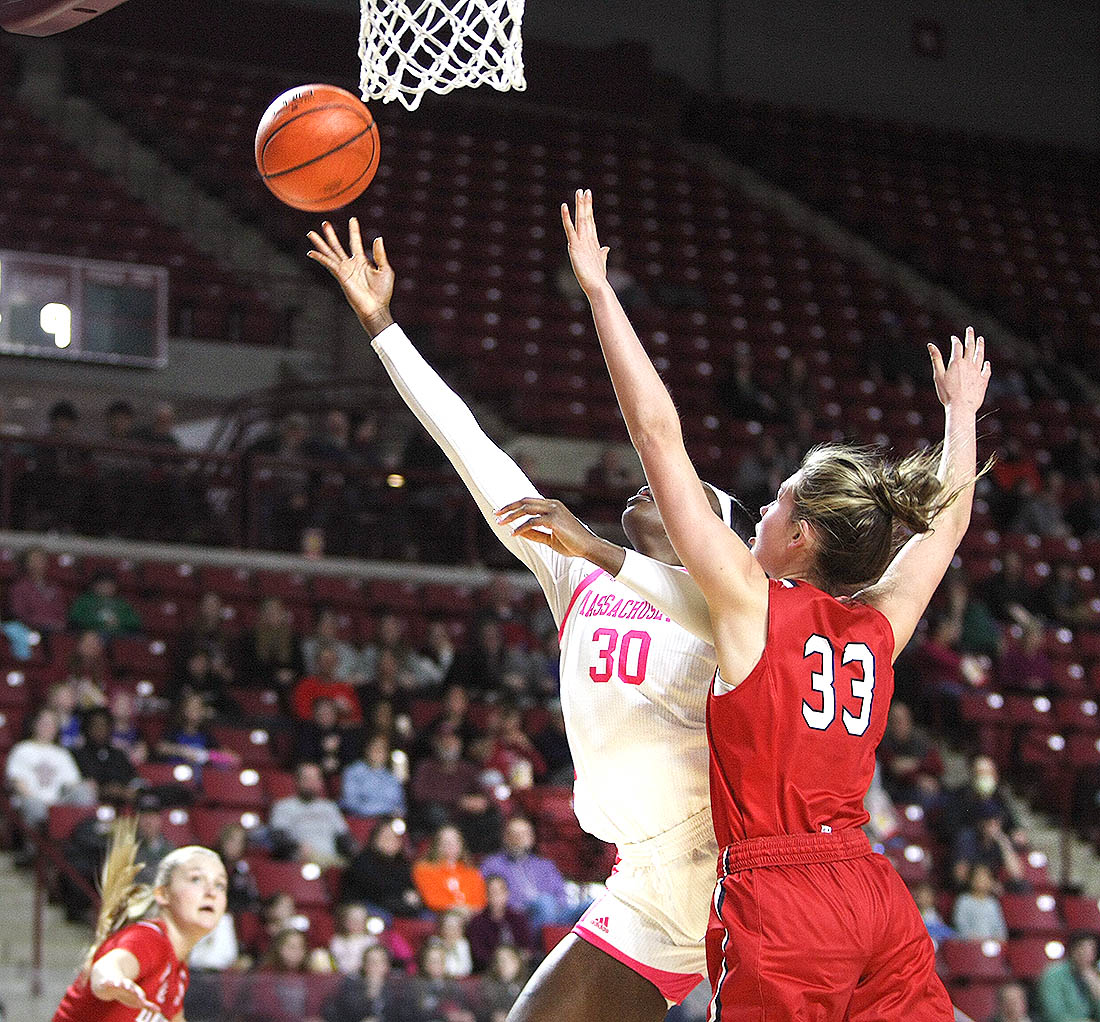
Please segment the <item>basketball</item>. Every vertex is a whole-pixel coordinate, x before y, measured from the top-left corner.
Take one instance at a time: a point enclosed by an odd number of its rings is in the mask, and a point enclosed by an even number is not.
[[[378,129],[368,108],[353,94],[339,87],[323,84],[310,84],[288,90],[273,101],[264,114],[257,129],[255,148],[256,165],[267,187],[281,201],[297,209],[313,212],[336,210],[358,197],[371,182],[379,164],[380,144]]]

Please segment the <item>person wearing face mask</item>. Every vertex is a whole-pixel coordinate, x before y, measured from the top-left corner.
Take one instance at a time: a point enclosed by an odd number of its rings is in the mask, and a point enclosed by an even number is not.
[[[961,830],[974,825],[983,811],[988,810],[1001,819],[1003,831],[1019,846],[1027,843],[1027,833],[1018,825],[1006,793],[1000,783],[998,769],[992,758],[979,754],[972,759],[968,783],[946,793],[939,819],[940,836],[945,843],[953,844]]]

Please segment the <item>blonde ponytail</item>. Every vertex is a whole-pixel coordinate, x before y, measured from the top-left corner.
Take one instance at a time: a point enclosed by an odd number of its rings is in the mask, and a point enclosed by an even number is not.
[[[948,490],[938,476],[943,445],[907,456],[893,464],[872,448],[832,444],[815,447],[805,456],[793,493],[795,519],[810,522],[818,541],[816,569],[825,590],[838,595],[876,582],[900,546],[911,536],[928,532],[936,518],[975,480],[971,478]],[[990,462],[978,474],[978,478],[989,469]]]
[[[138,847],[136,821],[133,817],[116,820],[112,828],[112,838],[103,867],[100,881],[101,903],[93,942],[87,953],[82,970],[83,975],[89,974],[97,951],[110,936],[124,926],[145,916],[154,903],[154,887],[134,882],[145,864],[136,862]]]

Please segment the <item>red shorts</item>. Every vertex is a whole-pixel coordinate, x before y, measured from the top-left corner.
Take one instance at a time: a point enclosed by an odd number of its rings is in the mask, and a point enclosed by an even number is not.
[[[729,846],[719,856],[719,875],[707,938],[707,960],[713,994],[711,1022],[849,1021],[856,1022],[949,1022],[955,1017],[947,992],[936,974],[934,946],[910,894],[887,859],[872,853],[866,837],[859,829],[839,832],[752,839]]]

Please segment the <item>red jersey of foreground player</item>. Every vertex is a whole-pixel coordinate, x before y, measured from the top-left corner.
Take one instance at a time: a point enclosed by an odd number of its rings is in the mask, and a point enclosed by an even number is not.
[[[880,612],[855,600],[838,600],[804,582],[771,580],[767,644],[762,658],[745,680],[731,690],[718,673],[712,687],[708,709],[712,805],[715,832],[720,848],[748,838],[783,834],[826,833],[863,826],[869,817],[862,803],[875,769],[875,751],[883,735],[894,684],[892,664],[894,641],[890,625]]]
[[[167,934],[164,919],[151,919],[138,922],[125,927],[107,939],[95,955],[96,962],[116,947],[132,952],[142,967],[136,981],[150,1001],[158,1006],[161,1016],[167,1020],[175,1019],[181,1012],[189,978],[187,966],[178,959]],[[70,987],[55,1014],[53,1022],[161,1022],[149,1010],[130,1007],[116,1001],[104,1001],[93,995],[87,975],[82,975]]]

